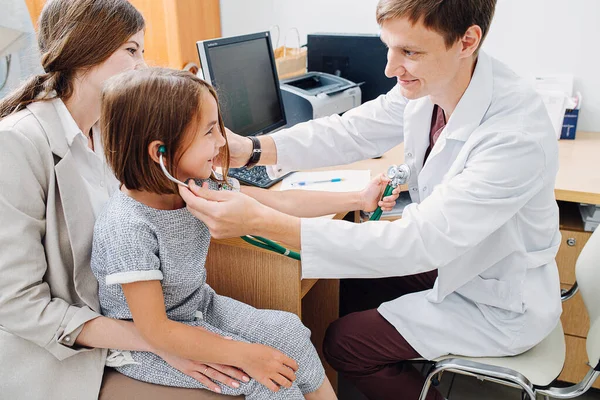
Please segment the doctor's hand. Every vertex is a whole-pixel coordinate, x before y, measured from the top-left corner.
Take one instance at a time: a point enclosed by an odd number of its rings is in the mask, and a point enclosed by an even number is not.
[[[212,236],[217,239],[221,239],[242,236],[250,233],[251,227],[256,224],[258,214],[265,206],[254,199],[240,192],[209,190],[206,181],[201,188],[191,180],[189,181],[190,189],[179,186],[179,192],[186,204],[189,211],[196,217],[206,224]]]
[[[359,193],[361,194],[362,211],[373,212],[379,205],[383,211],[390,211],[395,205],[400,192],[400,186],[396,187],[393,191],[391,195],[381,199],[386,187],[390,180],[385,174],[381,174],[373,179],[365,189]]]
[[[253,148],[251,139],[236,134],[227,128],[225,128],[225,132],[228,144],[230,156],[230,166],[236,168],[241,167],[247,164],[250,158]],[[215,161],[215,166],[223,166],[223,162],[218,157]]]

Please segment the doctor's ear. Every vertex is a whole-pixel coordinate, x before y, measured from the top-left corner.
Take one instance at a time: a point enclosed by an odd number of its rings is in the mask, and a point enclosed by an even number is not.
[[[159,163],[159,154],[160,156],[161,152],[166,159],[166,148],[163,142],[158,140],[155,140],[150,143],[148,147],[148,152],[150,156],[150,157],[154,162]]]
[[[477,25],[473,25],[469,27],[461,39],[461,50],[462,56],[467,57],[471,56],[476,53],[481,43],[483,34],[481,28]]]

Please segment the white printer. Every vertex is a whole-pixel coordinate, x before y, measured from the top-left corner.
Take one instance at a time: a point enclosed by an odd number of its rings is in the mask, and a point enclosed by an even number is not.
[[[358,84],[337,76],[320,72],[311,72],[301,76],[281,81],[280,86],[287,122],[287,127],[313,119],[342,113],[361,104],[361,90]]]

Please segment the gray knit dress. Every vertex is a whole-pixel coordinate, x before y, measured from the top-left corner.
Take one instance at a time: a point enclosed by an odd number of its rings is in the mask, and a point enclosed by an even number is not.
[[[138,202],[120,191],[116,191],[95,224],[91,267],[99,283],[99,297],[103,316],[131,321],[132,317],[120,284],[149,280],[161,280],[167,315],[172,320],[193,326],[201,326],[212,332],[241,341],[268,345],[281,351],[299,363],[296,380],[291,388],[274,393],[253,379],[248,383],[242,383],[238,389],[219,384],[225,395],[245,395],[247,399],[304,399],[303,394],[315,391],[324,381],[324,370],[316,351],[310,340],[310,332],[293,313],[271,310],[259,310],[233,299],[216,294],[206,282],[205,262],[210,242],[210,235],[206,226],[185,208],[174,210],[158,210]],[[199,382],[175,369],[155,354],[148,352],[131,352],[131,360],[116,368],[121,373],[137,380],[163,385],[187,388],[207,388]]]

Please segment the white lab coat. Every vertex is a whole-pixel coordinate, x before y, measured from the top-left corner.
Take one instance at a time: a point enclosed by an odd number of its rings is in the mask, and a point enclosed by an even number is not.
[[[518,354],[540,342],[558,323],[561,311],[559,279],[554,259],[560,243],[557,206],[554,196],[555,175],[558,169],[558,148],[551,123],[542,102],[528,84],[519,78],[504,65],[481,52],[470,84],[423,166],[424,155],[428,146],[433,105],[428,97],[412,101],[404,99],[397,86],[387,94],[346,113],[343,117],[334,116],[302,124],[273,135],[280,163],[271,172],[344,164],[380,154],[405,141],[405,160],[412,172],[408,185],[413,203],[404,210],[403,219],[393,222],[369,222],[360,224],[322,219],[302,219],[301,228],[303,278],[375,278],[415,274],[437,269],[439,274],[433,289],[407,295],[381,305],[378,310],[424,358],[431,359],[447,354],[474,356],[501,356]]]

